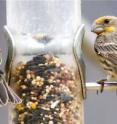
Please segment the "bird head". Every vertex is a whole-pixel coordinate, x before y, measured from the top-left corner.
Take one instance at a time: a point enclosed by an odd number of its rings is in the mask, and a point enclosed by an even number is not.
[[[91,31],[97,34],[98,35],[106,33],[111,33],[117,31],[117,17],[113,16],[102,16],[104,17],[100,17],[93,22]]]

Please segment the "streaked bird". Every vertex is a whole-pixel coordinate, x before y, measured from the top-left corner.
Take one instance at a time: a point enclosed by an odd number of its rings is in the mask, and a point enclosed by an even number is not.
[[[107,78],[105,79],[103,79],[97,82],[100,83],[102,85],[101,88],[101,92],[103,91],[104,87],[104,82],[106,81],[117,82],[117,17],[113,16],[102,16],[104,17],[100,17],[93,22],[92,28],[92,32],[93,32],[97,34],[97,37],[94,45],[94,49],[96,53],[99,58],[101,65],[107,74]]]

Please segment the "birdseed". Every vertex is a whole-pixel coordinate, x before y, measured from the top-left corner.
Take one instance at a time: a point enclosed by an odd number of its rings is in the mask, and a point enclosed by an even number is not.
[[[15,114],[14,120],[15,124],[80,124],[80,106],[81,102],[80,89],[80,85],[77,84],[75,73],[64,64],[60,62],[59,58],[52,56],[54,55],[46,54],[42,54],[44,55],[40,55],[36,56],[31,60],[24,64],[24,63],[20,62],[17,66],[14,74],[12,77],[12,82],[16,82],[14,83],[16,90],[17,88],[17,92],[22,99],[22,103],[17,105],[16,104],[15,110],[16,116]]]

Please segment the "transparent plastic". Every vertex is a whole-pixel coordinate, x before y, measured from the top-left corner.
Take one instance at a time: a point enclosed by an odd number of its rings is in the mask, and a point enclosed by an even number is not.
[[[82,99],[81,80],[79,74],[78,66],[74,56],[73,51],[74,38],[76,34],[78,28],[81,24],[80,9],[80,1],[76,0],[55,0],[51,1],[47,0],[41,1],[18,1],[7,1],[7,25],[12,37],[11,39],[12,59],[9,77],[10,85],[18,94],[22,98],[22,103],[15,106],[12,112],[12,123],[15,124],[83,124],[82,115]],[[14,16],[11,15],[13,11]]]

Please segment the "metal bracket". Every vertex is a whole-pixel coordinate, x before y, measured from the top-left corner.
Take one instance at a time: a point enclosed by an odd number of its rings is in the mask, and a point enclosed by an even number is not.
[[[8,50],[7,61],[6,59],[5,70],[6,80],[9,84],[10,83],[9,79],[10,80],[11,69],[14,55],[15,51],[14,53],[14,47],[15,45],[13,36],[11,32],[7,26],[4,26],[4,30],[5,34],[4,32],[5,36],[6,40],[7,40]]]
[[[78,68],[80,78],[81,84],[82,95],[85,100],[86,96],[86,92],[85,77],[85,64],[82,58],[82,44],[84,33],[84,24],[82,24],[78,29],[75,36],[73,46],[73,51],[74,55]]]

